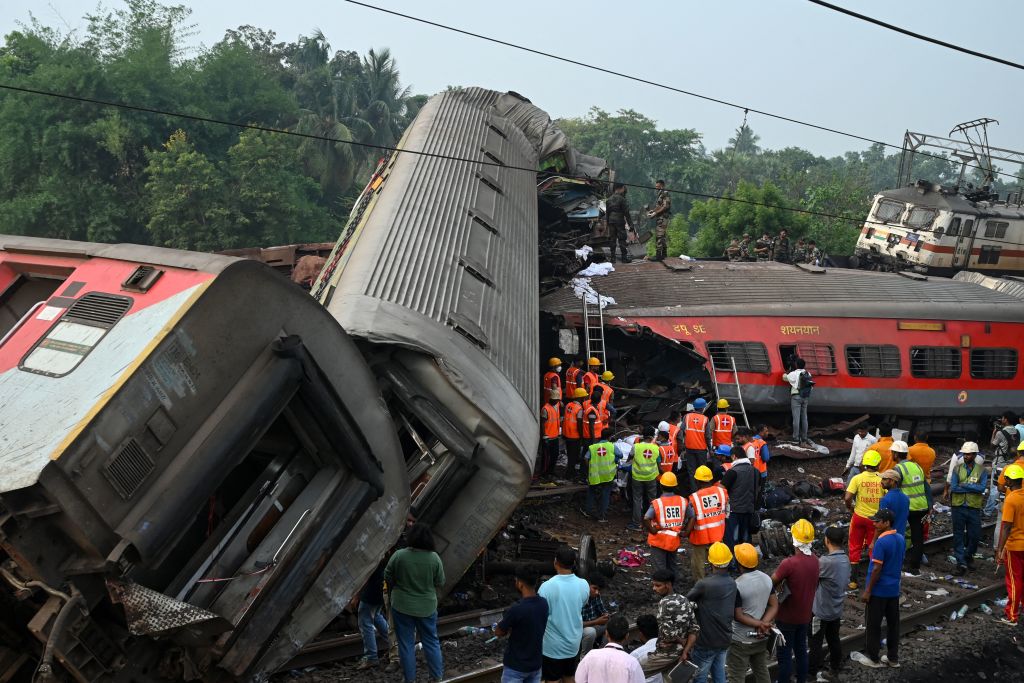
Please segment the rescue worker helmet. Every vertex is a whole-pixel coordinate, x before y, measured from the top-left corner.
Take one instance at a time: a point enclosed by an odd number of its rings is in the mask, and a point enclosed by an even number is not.
[[[863,465],[877,467],[881,461],[881,454],[877,451],[873,450],[869,450],[864,453],[862,460]]]
[[[702,398],[698,398],[693,401],[693,408],[696,410],[703,410],[707,405],[707,401]]]
[[[977,454],[979,450],[977,443],[968,441],[963,444],[960,448],[960,453],[964,454],[968,453],[972,453]]]
[[[601,362],[598,358],[594,357],[590,357],[588,361],[588,365],[591,366],[600,366]]]
[[[723,398],[718,400],[717,405],[717,409],[724,410],[730,407],[729,401]]]
[[[704,465],[700,465],[696,470],[694,474],[694,479],[698,481],[709,482],[713,480],[713,475],[710,468]]]
[[[1020,479],[1024,479],[1024,467],[1015,463],[1013,463],[1006,467],[1003,474],[1006,479],[1011,479],[1015,480]]]
[[[738,563],[745,568],[752,569],[756,568],[759,562],[759,558],[757,550],[752,544],[749,543],[737,544],[734,549],[735,557]]]
[[[561,359],[557,357],[553,357],[548,360],[548,367],[557,367],[562,365]]]
[[[573,394],[573,398],[586,398],[588,395],[587,389],[579,387],[574,390]]]
[[[1020,451],[1024,451],[1024,441],[1023,439],[1019,445],[1018,444],[1017,450]]]
[[[610,381],[614,380],[615,376],[611,371],[607,370],[602,373],[601,378],[602,381]]]
[[[791,534],[796,541],[802,543],[810,543],[814,541],[815,533],[814,527],[812,523],[805,519],[800,519],[791,526]]]
[[[666,421],[661,421],[657,426],[657,431],[662,432],[668,433],[670,430],[670,424]]]
[[[659,480],[660,484],[665,487],[673,488],[677,486],[678,482],[675,474],[670,471],[662,474]]]
[[[905,441],[897,440],[892,443],[890,447],[890,451],[895,452],[904,453],[908,453],[908,446]]]
[[[561,392],[557,389],[552,389],[549,393],[549,400],[561,400]]]
[[[729,549],[727,545],[719,541],[712,544],[709,549],[708,554],[708,559],[711,564],[716,567],[724,567],[730,564],[733,558],[733,554]]]
[[[721,444],[715,448],[715,453],[720,456],[727,457],[731,457],[732,446],[725,444]]]

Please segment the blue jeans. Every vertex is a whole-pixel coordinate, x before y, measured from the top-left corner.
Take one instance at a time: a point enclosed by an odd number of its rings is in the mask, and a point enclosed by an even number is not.
[[[807,412],[809,400],[801,397],[797,394],[791,394],[791,401],[793,441],[800,441],[807,440],[808,422]]]
[[[977,550],[981,534],[981,509],[961,505],[952,508],[952,527],[954,542],[954,555],[959,566],[973,566],[974,555]]]
[[[541,669],[529,672],[523,672],[511,669],[505,666],[502,672],[501,683],[540,683],[541,679]]]
[[[374,605],[360,602],[358,606],[358,624],[363,643],[363,655],[365,659],[372,661],[378,661],[377,637],[379,633],[385,645],[385,651],[388,647],[388,638],[389,632],[388,623],[383,613],[383,605]]]
[[[608,482],[600,484],[588,486],[585,503],[585,510],[590,514],[594,514],[595,499],[597,499],[597,514],[599,518],[604,519],[607,515],[610,499],[610,493],[614,482]]]
[[[392,613],[398,645],[400,663],[406,683],[413,683],[416,678],[416,661],[415,638],[418,633],[430,675],[437,679],[443,679],[443,664],[439,640],[437,634],[437,611],[427,617],[417,617],[405,614],[393,608]]]
[[[698,667],[693,679],[694,683],[706,683],[709,677],[715,683],[726,683],[726,661],[728,649],[718,649],[695,647],[690,651],[690,662]]]
[[[781,632],[786,641],[786,645],[781,645],[777,648],[778,664],[778,681],[790,682],[794,656],[796,661],[795,671],[796,675],[796,683],[805,683],[807,679],[808,665],[808,656],[807,643],[809,624],[788,624],[779,621],[776,626]]]

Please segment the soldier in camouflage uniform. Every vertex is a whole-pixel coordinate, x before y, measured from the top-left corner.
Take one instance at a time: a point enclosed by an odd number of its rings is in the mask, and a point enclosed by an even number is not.
[[[729,261],[741,261],[742,250],[737,239],[733,237],[725,250],[725,255]]]
[[[616,263],[615,250],[617,245],[620,251],[622,263],[629,263],[630,259],[627,249],[627,229],[633,229],[630,224],[628,203],[626,199],[627,188],[622,183],[614,183],[613,192],[606,202],[606,218],[609,230],[610,250],[610,263]]]
[[[656,203],[654,209],[648,213],[648,217],[656,219],[655,235],[656,239],[656,254],[653,260],[658,261],[664,260],[667,256],[668,241],[667,236],[667,229],[671,214],[671,197],[664,189],[666,181],[658,179],[654,185],[658,191]]]
[[[807,261],[808,252],[803,238],[799,238],[794,247],[792,253],[792,263],[802,263]]]
[[[765,232],[761,239],[757,240],[755,247],[755,257],[757,261],[766,261],[770,260],[773,247],[773,241],[767,232]]]
[[[740,260],[745,261],[754,260],[752,240],[750,234],[744,233],[739,244],[740,250]]]
[[[658,637],[655,651],[649,655],[643,666],[644,675],[649,677],[659,672],[664,672],[678,664],[681,658],[688,659],[700,630],[696,618],[694,606],[685,596],[674,592],[672,572],[666,569],[659,569],[654,573],[652,585],[654,592],[661,597],[657,610]]]
[[[824,255],[821,250],[817,246],[815,240],[809,240],[807,244],[807,262],[814,265],[823,266]]]
[[[773,251],[773,257],[775,261],[783,263],[791,263],[791,253],[788,235],[788,230],[782,229],[775,241]]]

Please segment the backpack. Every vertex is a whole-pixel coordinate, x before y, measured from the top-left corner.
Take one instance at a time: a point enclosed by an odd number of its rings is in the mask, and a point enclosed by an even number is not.
[[[1007,457],[1015,453],[1020,443],[1020,434],[1016,428],[1012,426],[1003,427],[1002,432],[1008,444],[1006,453],[1001,454]]]
[[[800,397],[805,399],[810,397],[812,388],[816,384],[808,371],[803,370],[799,376],[797,389]]]

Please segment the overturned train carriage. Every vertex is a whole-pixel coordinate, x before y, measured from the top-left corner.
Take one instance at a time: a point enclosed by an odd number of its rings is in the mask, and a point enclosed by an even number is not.
[[[518,95],[474,88],[447,92],[429,100],[400,142],[400,151],[383,159],[312,292],[351,335],[359,340],[399,429],[413,493],[412,516],[433,525],[450,589],[473,562],[528,489],[538,437],[538,175],[526,169],[553,168],[572,175],[603,171],[603,162],[575,157],[567,146],[554,143],[561,135],[545,113]],[[434,154],[470,159],[470,163],[441,158]]]
[[[125,245],[113,246],[5,236],[0,237],[0,602],[0,672],[39,670],[80,681],[146,681],[173,678],[250,678],[277,667],[333,619],[397,537],[407,514],[409,485],[396,434],[369,369],[339,325],[311,297],[263,264],[218,256]]]

